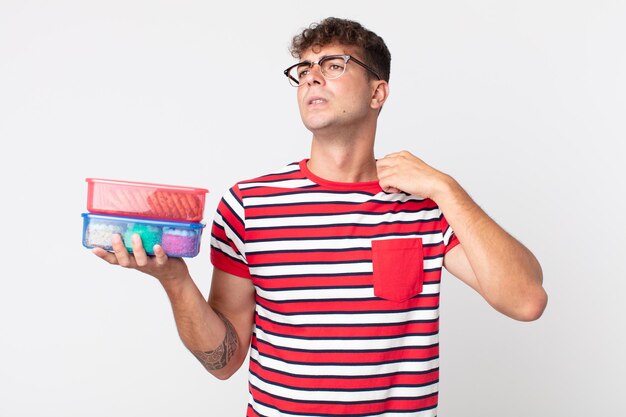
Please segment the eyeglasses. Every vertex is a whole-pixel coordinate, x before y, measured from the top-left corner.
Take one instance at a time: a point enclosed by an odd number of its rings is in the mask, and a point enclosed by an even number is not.
[[[309,61],[303,61],[293,65],[286,69],[284,73],[292,86],[296,87],[300,86],[301,80],[308,75],[315,64],[319,64],[322,75],[325,79],[330,80],[336,79],[342,76],[345,72],[348,61],[353,61],[367,70],[376,76],[379,81],[381,79],[377,72],[367,65],[350,55],[329,55],[321,57],[318,61],[313,62]]]

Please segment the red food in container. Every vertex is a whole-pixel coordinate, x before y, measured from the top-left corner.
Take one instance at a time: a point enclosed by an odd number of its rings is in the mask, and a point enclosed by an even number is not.
[[[138,182],[91,178],[87,178],[88,190],[87,210],[91,213],[138,217],[153,219],[189,222],[198,222],[202,220],[207,189],[190,187]]]

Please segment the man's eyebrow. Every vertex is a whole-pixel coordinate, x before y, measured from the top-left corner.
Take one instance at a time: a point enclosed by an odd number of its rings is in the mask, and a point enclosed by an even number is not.
[[[342,56],[342,54],[331,54],[327,55],[324,55],[319,57],[315,62],[320,63],[318,62],[328,57]],[[313,61],[306,59],[308,60],[303,60],[297,63],[302,65],[307,64],[311,64]]]

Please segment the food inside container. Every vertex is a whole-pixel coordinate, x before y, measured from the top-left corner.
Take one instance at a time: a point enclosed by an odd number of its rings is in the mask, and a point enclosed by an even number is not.
[[[136,233],[141,237],[143,246],[147,254],[154,255],[153,248],[155,244],[161,245],[168,256],[175,257],[195,257],[199,252],[202,232],[206,224],[200,223],[178,222],[95,214],[91,213],[83,213],[83,245],[88,248],[99,247],[111,251],[112,247],[111,242],[114,234],[120,234],[126,247],[132,254],[132,235]]]

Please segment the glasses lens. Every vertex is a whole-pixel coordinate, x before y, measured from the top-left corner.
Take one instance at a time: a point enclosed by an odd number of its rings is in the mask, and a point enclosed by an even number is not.
[[[346,62],[343,56],[338,57],[329,57],[322,59],[319,63],[322,73],[326,79],[335,79],[341,76],[345,72]]]
[[[305,77],[310,71],[311,65],[307,63],[302,64],[291,68],[288,73],[288,77],[291,84],[295,86],[299,85],[301,79]]]
[[[345,71],[347,61],[346,56],[330,56],[322,58],[319,62],[321,72],[325,79],[335,79],[340,77]],[[312,67],[317,63],[311,63],[304,60],[302,63],[290,68],[287,74],[289,81],[293,86],[298,86],[306,76],[310,74]]]

